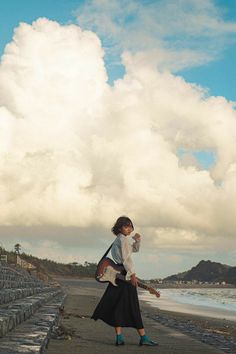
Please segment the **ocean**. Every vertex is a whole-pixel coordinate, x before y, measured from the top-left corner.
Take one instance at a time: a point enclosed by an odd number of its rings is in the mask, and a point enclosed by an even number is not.
[[[148,293],[149,292],[140,291],[140,299],[148,302],[151,306],[158,307],[161,309],[181,312],[192,313],[202,315],[208,315],[214,317],[230,318],[231,319],[236,320],[236,288],[214,288],[194,288],[190,289],[160,289],[161,295],[160,299],[158,299],[154,296]]]

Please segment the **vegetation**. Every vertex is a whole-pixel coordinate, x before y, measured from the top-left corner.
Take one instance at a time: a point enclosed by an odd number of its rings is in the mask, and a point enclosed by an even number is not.
[[[19,255],[22,259],[34,265],[40,271],[47,274],[52,275],[72,276],[89,277],[94,277],[97,265],[96,263],[85,262],[84,264],[80,264],[75,262],[68,264],[59,263],[48,259],[41,259],[27,254],[23,252]],[[3,248],[0,247],[0,254],[5,254],[8,258],[8,263],[15,264],[16,262],[16,254],[20,254],[19,253],[15,246],[15,252],[11,252],[7,251]]]
[[[21,249],[21,245],[18,243],[16,244],[15,244],[14,248],[16,253],[19,254],[20,254]]]
[[[168,281],[192,281],[194,280],[204,282],[227,282],[228,284],[232,284],[236,286],[236,267],[232,267],[228,265],[210,261],[211,260],[205,261],[203,260],[198,263],[198,265],[185,272],[173,275],[168,277],[163,280]]]
[[[96,263],[92,263],[86,262],[83,265],[76,262],[75,262],[68,264],[59,263],[48,259],[40,259],[31,255],[28,255],[22,252],[21,257],[21,258],[34,265],[40,270],[52,275],[60,275],[89,277],[93,277],[95,273],[97,265]]]

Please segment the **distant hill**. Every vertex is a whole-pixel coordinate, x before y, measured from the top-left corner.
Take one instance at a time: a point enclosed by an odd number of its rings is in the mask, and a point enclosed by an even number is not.
[[[41,259],[31,255],[24,253],[20,253],[20,258],[34,265],[39,272],[46,274],[53,276],[53,275],[62,276],[71,276],[90,277],[94,277],[97,265],[96,263],[92,263],[86,262],[83,264],[76,263],[76,262],[68,264],[59,263],[48,259]],[[12,264],[16,264],[16,252],[10,252],[0,247],[0,254],[5,254],[8,258],[8,262]]]
[[[224,281],[230,284],[236,285],[236,267],[231,267],[231,266],[215,262],[208,260],[207,261],[201,260],[196,266],[185,272],[172,275],[164,279],[166,281],[194,281],[194,280],[202,282],[222,282]]]
[[[236,267],[230,267],[230,269],[228,269],[228,271],[226,275],[226,279],[228,283],[233,284],[236,286]]]

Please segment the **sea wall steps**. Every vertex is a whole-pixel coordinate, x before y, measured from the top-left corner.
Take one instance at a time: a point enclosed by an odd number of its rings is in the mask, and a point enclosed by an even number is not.
[[[43,353],[49,340],[51,328],[57,323],[60,308],[64,302],[65,296],[60,287],[55,283],[45,282],[37,276],[37,272],[33,274],[31,270],[22,269],[18,266],[11,266],[7,264],[4,265],[0,264],[0,354],[27,354],[31,353],[36,354]],[[47,280],[48,275],[44,275]]]
[[[8,304],[6,303],[12,302],[16,300],[31,296],[39,293],[43,293],[48,292],[53,288],[49,286],[45,286],[44,288],[40,287],[41,288],[27,288],[7,289],[0,289],[0,308],[1,310],[1,305]]]
[[[48,344],[50,337],[50,333],[53,327],[53,326],[57,325],[59,316],[59,310],[62,306],[64,302],[66,296],[62,292],[58,292],[58,294],[46,304],[42,304],[42,305],[38,311],[34,313],[34,315],[23,323],[7,334],[4,338],[0,339],[0,354],[43,354]]]
[[[18,325],[31,317],[40,307],[48,302],[61,293],[61,290],[56,289],[52,289],[49,291],[24,298],[19,300],[13,301],[5,305],[0,307],[0,337],[4,336]]]
[[[19,288],[27,288],[44,287],[45,285],[40,279],[35,276],[32,275],[25,270],[18,267],[2,266],[0,264],[0,289]]]

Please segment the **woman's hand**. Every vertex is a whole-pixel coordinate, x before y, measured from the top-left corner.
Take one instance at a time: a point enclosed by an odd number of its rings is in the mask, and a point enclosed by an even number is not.
[[[141,235],[137,233],[134,233],[136,234],[132,237],[135,241],[139,241],[141,239]]]
[[[131,276],[130,281],[131,279],[131,284],[136,287],[138,286],[138,281],[136,277],[136,275],[134,272]]]

